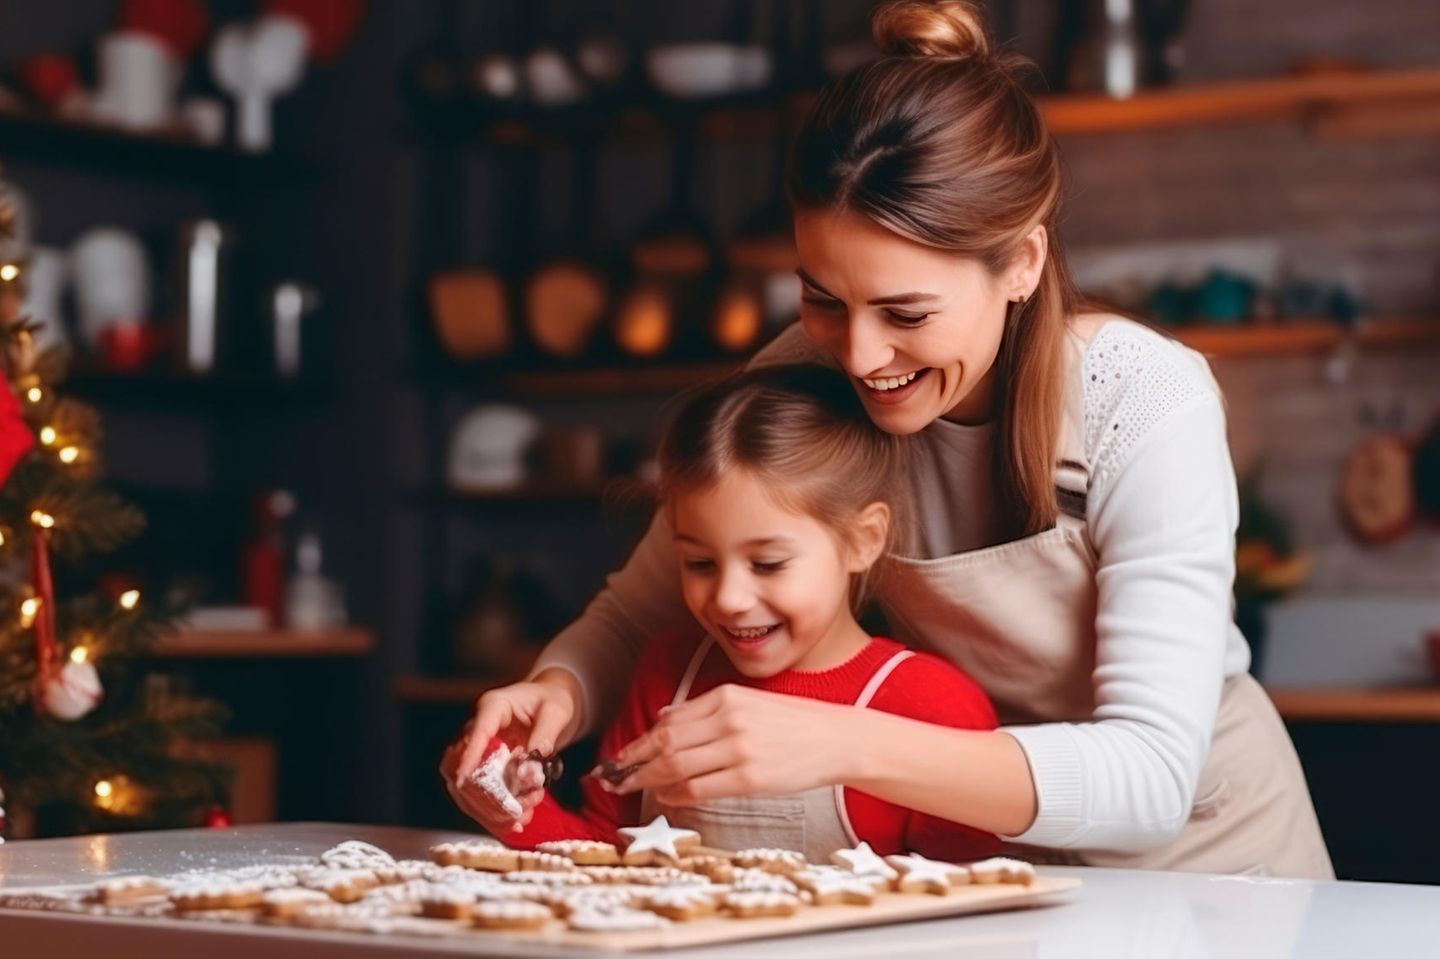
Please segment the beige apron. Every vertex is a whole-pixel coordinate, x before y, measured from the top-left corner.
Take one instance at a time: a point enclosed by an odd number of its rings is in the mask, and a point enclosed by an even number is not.
[[[1056,527],[1025,539],[931,560],[889,556],[878,597],[897,641],[936,653],[971,674],[991,696],[1004,723],[1091,722],[1095,707],[1092,678],[1096,653],[1097,559],[1084,522],[1088,469],[1085,458],[1082,378],[1072,369],[1055,478],[1060,512]],[[1016,847],[1016,853],[1044,861],[1131,868],[1332,878],[1333,871],[1296,754],[1277,712],[1259,685],[1246,673],[1225,681],[1210,753],[1199,778],[1192,814],[1177,840],[1161,848],[1132,853],[1074,850],[1040,850]],[[1086,342],[1072,333],[1073,363],[1082,359]]]
[[[832,851],[855,846],[859,843],[846,810],[843,785],[817,787],[798,794],[773,797],[737,797],[711,800],[694,806],[678,807],[664,804],[648,791],[642,792],[641,813],[643,822],[663,813],[673,826],[698,830],[707,846],[734,851],[753,848],[780,848],[802,851],[811,862],[828,862]],[[876,669],[853,705],[866,708],[895,667],[915,654],[909,650],[899,650]],[[696,676],[715,643],[709,636],[697,647],[671,703],[677,706],[688,698]]]

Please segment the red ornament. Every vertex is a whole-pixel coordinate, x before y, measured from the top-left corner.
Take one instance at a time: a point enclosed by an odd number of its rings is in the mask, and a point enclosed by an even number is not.
[[[42,54],[29,57],[20,63],[17,69],[17,77],[23,89],[36,100],[49,107],[58,107],[68,95],[78,88],[78,73],[72,58],[59,54]]]
[[[363,0],[267,0],[264,6],[265,14],[280,14],[292,16],[303,23],[309,35],[309,58],[319,62],[333,62],[353,37],[363,16],[364,8]]]
[[[120,13],[119,24],[120,28],[148,34],[161,41],[176,60],[183,62],[189,59],[201,45],[209,28],[209,15],[203,4],[196,0],[126,0]]]
[[[214,829],[223,829],[230,828],[233,824],[230,814],[226,809],[220,806],[214,806],[205,812],[204,821],[204,827]]]
[[[5,379],[0,376],[0,486],[4,485],[16,465],[35,445],[35,437],[24,420],[19,403]]]

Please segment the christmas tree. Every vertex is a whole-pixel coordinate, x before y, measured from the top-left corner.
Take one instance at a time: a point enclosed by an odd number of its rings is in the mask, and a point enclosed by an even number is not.
[[[224,805],[229,770],[194,757],[189,743],[216,734],[226,715],[218,703],[172,692],[162,676],[147,676],[134,667],[153,642],[172,628],[176,611],[157,608],[133,589],[102,591],[90,561],[136,537],[144,526],[143,514],[99,483],[99,417],[94,409],[57,391],[69,362],[66,348],[37,348],[34,325],[22,313],[27,253],[17,235],[19,208],[12,193],[0,179],[0,349],[4,363],[4,382],[0,384],[0,841],[5,834],[7,800],[11,836],[199,825],[208,810]]]

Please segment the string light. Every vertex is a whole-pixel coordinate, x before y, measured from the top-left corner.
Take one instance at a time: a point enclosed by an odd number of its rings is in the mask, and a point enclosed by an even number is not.
[[[36,525],[46,529],[50,529],[54,527],[56,523],[55,518],[51,515],[41,510],[37,509],[31,512],[31,521]]]
[[[83,646],[76,646],[70,651],[69,658],[71,662],[78,664],[85,663],[89,657],[89,653],[87,647]]]
[[[96,782],[94,786],[94,792],[98,800],[107,800],[111,798],[114,792],[113,784],[108,780],[102,780]]]
[[[39,387],[31,387],[27,392],[27,399],[32,403],[38,403],[42,400],[44,395],[42,389]]]
[[[11,263],[7,263],[0,267],[0,279],[7,283],[13,281],[19,276],[20,270],[17,265]]]
[[[41,604],[40,598],[32,597],[23,601],[20,607],[22,628],[28,629],[33,625]]]
[[[133,610],[139,602],[140,596],[140,591],[132,589],[121,594],[119,598],[119,603],[125,610]]]
[[[38,435],[41,443],[47,446],[53,445],[57,438],[57,434],[55,430],[52,426],[46,425],[40,430]]]
[[[60,460],[67,465],[72,464],[79,458],[79,449],[73,446],[66,446],[59,451],[58,455]]]

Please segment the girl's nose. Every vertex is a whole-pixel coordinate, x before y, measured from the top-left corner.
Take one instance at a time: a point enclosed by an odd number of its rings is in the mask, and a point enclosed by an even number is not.
[[[724,614],[731,615],[745,612],[753,605],[754,595],[747,576],[738,571],[720,573],[713,600],[718,611]]]

